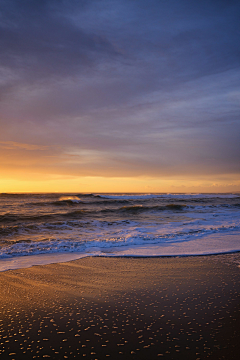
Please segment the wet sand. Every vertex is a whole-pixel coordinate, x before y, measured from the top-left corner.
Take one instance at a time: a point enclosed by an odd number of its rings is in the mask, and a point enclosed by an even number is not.
[[[0,273],[0,359],[32,359],[36,358],[67,359],[126,359],[186,359],[190,360],[215,359],[236,360],[240,351],[240,267],[240,253],[224,255],[177,258],[86,258],[69,262],[8,271]]]

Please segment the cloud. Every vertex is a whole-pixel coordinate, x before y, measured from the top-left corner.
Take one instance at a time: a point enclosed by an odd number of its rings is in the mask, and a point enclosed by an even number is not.
[[[0,112],[2,160],[7,168],[47,173],[100,176],[162,176],[234,174],[239,173],[240,140],[239,105],[240,82],[239,43],[238,34],[240,26],[238,19],[240,6],[238,1],[203,1],[196,3],[187,0],[175,1],[142,1],[134,2],[129,0],[85,1],[63,1],[49,0],[38,2],[27,1],[1,0],[0,5],[1,12],[0,31],[0,46],[4,51],[0,59]]]
[[[116,55],[116,51],[110,42],[96,33],[92,33],[76,27],[64,15],[65,7],[64,2],[50,1],[33,2],[31,1],[17,1],[11,0],[7,2],[2,0],[1,7],[2,19],[0,28],[1,36],[0,45],[4,52],[2,52],[0,63],[2,68],[7,72],[13,72],[12,77],[20,77],[23,82],[41,81],[44,78],[69,76],[73,75],[77,72],[81,72],[83,68],[91,68],[97,58],[103,60],[106,54]]]
[[[45,150],[49,147],[47,146],[41,146],[33,144],[27,144],[19,143],[11,141],[0,141],[0,148],[10,150],[15,150],[19,149],[28,150]]]

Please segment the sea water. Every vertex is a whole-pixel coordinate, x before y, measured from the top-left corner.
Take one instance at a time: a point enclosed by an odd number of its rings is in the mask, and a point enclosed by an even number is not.
[[[240,251],[240,194],[92,194],[58,194],[0,194],[0,271],[9,269],[25,267],[33,265],[65,261],[91,255],[98,256],[176,256],[213,254]]]

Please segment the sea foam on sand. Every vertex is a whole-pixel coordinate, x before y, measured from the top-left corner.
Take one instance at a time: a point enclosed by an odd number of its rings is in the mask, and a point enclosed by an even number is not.
[[[36,265],[43,265],[70,261],[90,256],[100,256],[123,257],[150,257],[173,256],[186,256],[209,255],[235,252],[240,251],[240,234],[212,234],[200,239],[194,239],[171,244],[171,242],[162,244],[151,244],[143,246],[131,246],[113,247],[102,249],[97,248],[92,248],[87,252],[76,252],[56,253],[33,255],[15,257],[3,259],[0,260],[0,271],[4,271],[12,269],[27,268]]]

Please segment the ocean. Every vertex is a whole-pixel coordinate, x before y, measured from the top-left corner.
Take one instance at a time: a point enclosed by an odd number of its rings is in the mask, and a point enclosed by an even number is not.
[[[0,194],[0,271],[48,263],[65,261],[87,256],[175,256],[217,254],[236,251],[240,251],[240,194],[115,194],[55,194]]]

